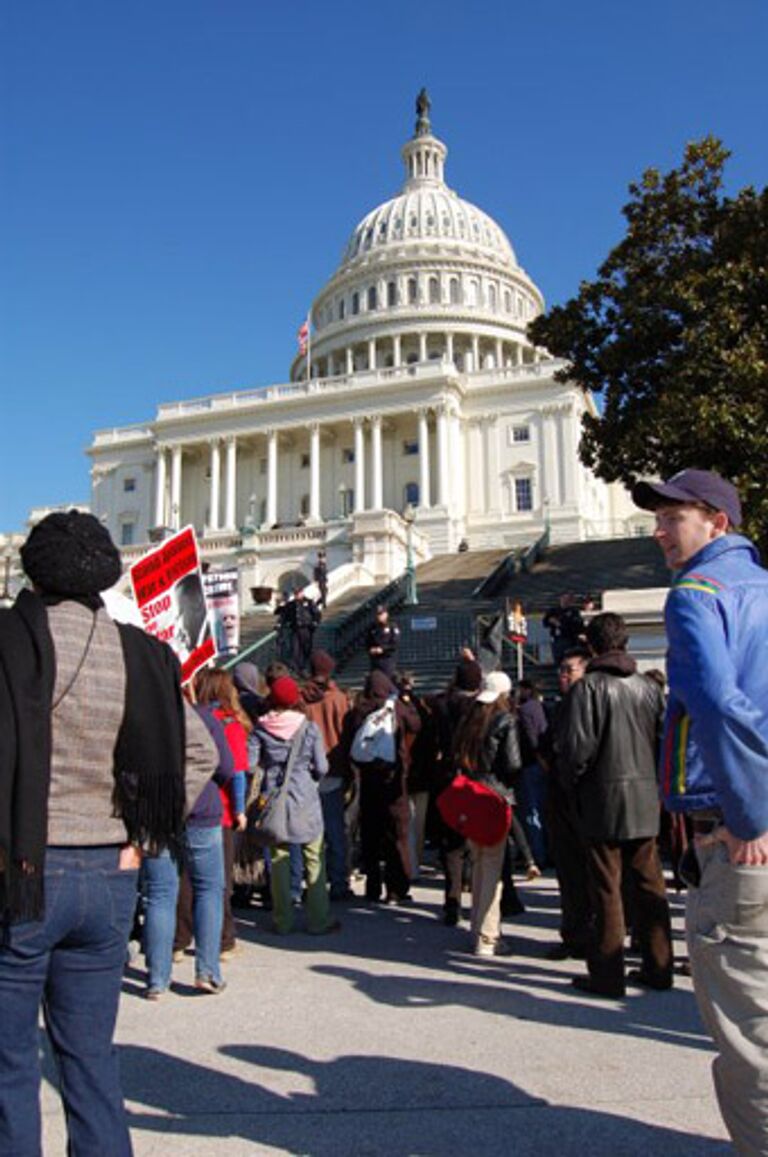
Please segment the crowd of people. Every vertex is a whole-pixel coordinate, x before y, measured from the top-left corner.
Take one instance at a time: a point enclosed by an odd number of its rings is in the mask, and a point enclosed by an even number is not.
[[[535,682],[483,667],[470,649],[460,651],[449,687],[427,696],[397,664],[399,632],[382,605],[365,641],[371,668],[361,691],[339,687],[332,655],[307,645],[261,673],[250,663],[200,670],[182,693],[178,662],[166,644],[109,618],[99,596],[120,576],[120,556],[100,522],[76,511],[50,515],[33,529],[21,554],[31,585],[0,620],[0,1152],[38,1153],[40,1126],[37,1025],[40,1006],[60,1069],[72,1152],[131,1154],[112,1040],[129,935],[139,912],[148,1000],[159,1001],[170,991],[174,960],[194,946],[195,988],[205,997],[225,992],[225,963],[238,948],[233,906],[265,905],[275,937],[289,936],[299,924],[318,938],[338,933],[343,903],[409,905],[427,850],[443,884],[442,919],[454,929],[462,923],[464,895],[471,894],[467,948],[479,957],[509,956],[516,947],[502,932],[503,921],[523,911],[514,876],[534,880],[551,864],[560,888],[560,939],[547,948],[550,958],[585,961],[572,983],[587,999],[621,999],[630,985],[662,991],[674,983],[671,923],[659,842],[685,854],[677,883],[690,885],[689,950],[697,997],[719,1051],[714,1074],[723,1116],[741,1153],[768,1153],[768,1073],[765,1059],[768,880],[768,677],[763,655],[768,635],[768,580],[749,541],[736,534],[741,512],[734,487],[706,472],[684,471],[669,482],[638,485],[637,504],[656,511],[658,540],[675,575],[667,607],[669,700],[658,672],[640,672],[628,649],[628,627],[617,613],[575,614],[567,597],[557,624],[558,697],[546,704]],[[627,970],[628,943],[640,964]]]

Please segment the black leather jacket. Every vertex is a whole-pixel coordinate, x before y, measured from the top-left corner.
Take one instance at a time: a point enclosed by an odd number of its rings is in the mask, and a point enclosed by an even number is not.
[[[513,806],[516,802],[514,788],[517,774],[522,766],[517,718],[505,712],[494,717],[483,739],[480,767],[475,771],[465,773],[471,778],[483,783],[494,790]]]
[[[663,719],[663,694],[656,683],[637,673],[634,661],[625,652],[614,652],[592,660],[585,676],[572,687],[558,712],[555,750],[562,767],[571,769],[571,785],[574,790],[584,835],[592,841],[615,841],[656,836],[659,826],[659,803],[656,773],[658,745]]]

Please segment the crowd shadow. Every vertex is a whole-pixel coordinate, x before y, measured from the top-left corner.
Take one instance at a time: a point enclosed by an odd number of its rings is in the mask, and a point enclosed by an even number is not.
[[[128,1045],[119,1050],[131,1129],[163,1134],[183,1154],[183,1137],[239,1138],[248,1145],[247,1153],[282,1151],[307,1157],[454,1157],[471,1152],[476,1157],[513,1151],[517,1156],[578,1153],[585,1149],[628,1156],[664,1152],[665,1157],[713,1157],[730,1151],[725,1142],[639,1121],[618,1114],[559,1105],[536,1097],[501,1077],[460,1067],[370,1055],[348,1055],[321,1062],[290,1050],[254,1045],[228,1045],[218,1050],[235,1073],[168,1056],[154,1049]]]

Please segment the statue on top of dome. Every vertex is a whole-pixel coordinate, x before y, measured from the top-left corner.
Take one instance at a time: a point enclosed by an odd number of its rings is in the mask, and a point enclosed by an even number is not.
[[[416,103],[417,119],[415,136],[431,135],[431,125],[429,117],[431,106],[431,102],[426,87],[422,87],[416,98]]]

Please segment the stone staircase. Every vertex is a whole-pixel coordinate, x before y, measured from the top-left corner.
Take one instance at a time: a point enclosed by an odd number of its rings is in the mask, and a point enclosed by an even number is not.
[[[496,612],[503,606],[503,600],[473,598],[474,591],[508,554],[506,548],[440,556],[421,565],[416,571],[418,605],[401,606],[391,616],[402,632],[398,658],[399,669],[413,673],[419,691],[431,692],[444,688],[451,678],[460,648],[476,645],[476,619],[478,614]],[[355,688],[363,685],[369,669],[369,661],[362,639],[358,650],[339,665],[339,677],[346,685]]]
[[[554,692],[557,678],[546,648],[538,649],[534,640],[547,637],[540,627],[540,617],[565,591],[598,596],[606,589],[637,589],[668,586],[669,576],[657,547],[649,537],[568,544],[543,548],[527,569],[522,569],[505,549],[475,551],[440,556],[416,568],[418,605],[406,606],[403,602],[403,587],[391,583],[385,590],[402,637],[397,661],[401,670],[413,672],[418,690],[431,693],[448,685],[462,645],[476,646],[478,616],[504,610],[505,600],[520,601],[529,620],[531,638],[524,664],[524,675],[540,682],[548,695]],[[353,589],[327,608],[314,644],[336,655],[339,680],[352,689],[362,687],[370,667],[364,644],[365,628],[373,622],[375,606],[381,594],[368,587]],[[268,616],[257,625],[244,620],[243,649],[274,631],[274,619]],[[515,647],[506,646],[502,665],[515,677],[517,670]],[[254,659],[262,669],[275,655],[269,644]],[[475,593],[490,575],[494,575],[491,597]],[[358,623],[350,646],[348,626],[354,618]]]

